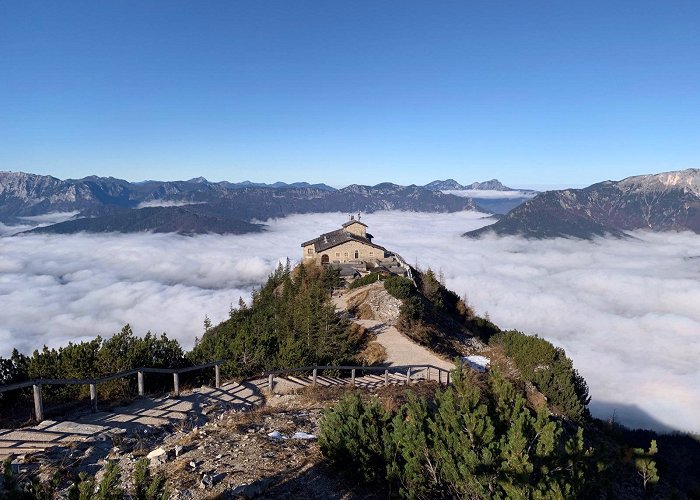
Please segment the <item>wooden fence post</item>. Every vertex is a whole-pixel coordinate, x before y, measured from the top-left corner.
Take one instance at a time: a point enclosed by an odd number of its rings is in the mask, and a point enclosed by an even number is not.
[[[440,386],[442,383],[442,369],[440,368],[438,368],[438,382]]]
[[[318,369],[314,368],[312,374],[312,384],[315,386],[317,383],[317,370]]]
[[[353,368],[351,371],[351,376],[353,388],[356,384],[356,370]]]
[[[217,389],[221,387],[220,376],[220,365],[215,365],[215,388],[217,388]]]
[[[94,382],[90,384],[90,393],[91,407],[91,411],[92,413],[96,413],[97,409],[97,398],[96,383]]]
[[[144,372],[142,371],[138,371],[137,374],[138,388],[138,392],[139,396],[143,397],[145,393],[144,376]]]
[[[42,388],[41,384],[33,384],[34,403],[36,420],[39,422],[43,421],[43,409],[42,392]]]
[[[450,373],[451,372],[447,371],[447,376],[446,385],[450,386]]]
[[[179,373],[175,372],[174,371],[173,376],[174,394],[176,397],[180,395],[179,380]]]
[[[427,367],[427,381],[430,381],[431,380],[431,376],[430,367]]]
[[[385,369],[384,375],[385,381],[385,386],[388,386],[389,384],[389,373],[388,369]]]
[[[410,384],[411,380],[411,370],[410,366],[407,370],[406,377],[406,383],[409,384]]]
[[[274,375],[272,374],[270,374],[268,378],[268,389],[272,394],[274,387]]]

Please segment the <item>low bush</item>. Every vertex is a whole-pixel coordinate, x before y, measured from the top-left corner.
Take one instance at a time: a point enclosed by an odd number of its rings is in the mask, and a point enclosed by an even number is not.
[[[390,488],[387,494],[410,498],[572,498],[580,495],[596,481],[591,451],[584,448],[582,428],[574,426],[565,427],[543,409],[536,413],[527,407],[524,393],[495,371],[489,373],[486,385],[476,381],[475,375],[457,370],[454,374],[454,385],[430,399],[409,393],[406,402],[390,414],[375,400],[363,401],[356,393],[347,396],[334,408],[325,413],[320,425],[319,443],[323,454],[349,474],[366,482]]]
[[[347,469],[348,473],[366,482],[380,481],[385,477],[386,465],[387,460],[384,453],[384,448],[386,439],[384,434],[388,431],[389,414],[381,407],[377,401],[363,402],[358,393],[351,393],[343,398],[336,406],[325,414],[320,426],[319,444],[325,456],[336,463],[350,465]]]
[[[348,289],[354,289],[374,283],[379,281],[384,278],[379,274],[374,272],[370,272],[370,273],[364,276],[353,281],[349,284]]]
[[[384,282],[385,289],[394,297],[401,300],[407,299],[415,295],[416,290],[412,281],[408,278],[400,276],[389,276]]]
[[[517,331],[504,331],[493,336],[490,343],[502,347],[506,356],[510,357],[515,363],[523,378],[533,383],[548,399],[549,403],[555,407],[560,413],[573,420],[582,421],[588,414],[587,406],[590,400],[587,384],[583,378],[573,367],[573,363],[566,355],[564,350],[539,337],[526,335]]]

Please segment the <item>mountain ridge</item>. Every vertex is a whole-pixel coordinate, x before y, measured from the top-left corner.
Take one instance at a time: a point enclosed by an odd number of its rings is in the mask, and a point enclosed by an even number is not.
[[[643,229],[654,231],[678,231],[687,230],[700,233],[700,169],[687,169],[680,171],[674,171],[628,177],[619,181],[603,181],[581,189],[569,189],[544,192],[513,209],[495,224],[463,234],[469,237],[476,237],[489,233],[500,235],[520,235],[531,238],[574,237],[588,239],[598,236],[611,235],[621,237],[628,231]]]
[[[172,231],[184,234],[243,232],[260,230],[253,222],[295,214],[326,212],[372,212],[380,210],[394,210],[436,212],[450,212],[478,209],[473,199],[429,190],[417,185],[403,186],[391,183],[382,183],[372,186],[353,184],[339,190],[323,184],[317,185],[302,183],[257,186],[247,181],[236,184],[224,182],[212,183],[201,177],[185,181],[147,181],[135,183],[116,178],[91,176],[81,179],[60,180],[54,177],[23,173],[0,172],[0,222],[14,222],[23,217],[40,215],[53,212],[80,212],[71,220],[43,227],[35,231],[45,233],[97,232],[112,231],[124,232],[137,231]]]

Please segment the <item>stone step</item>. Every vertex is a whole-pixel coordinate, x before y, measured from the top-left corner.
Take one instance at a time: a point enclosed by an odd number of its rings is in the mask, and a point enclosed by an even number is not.
[[[0,441],[0,449],[13,449],[17,447],[38,449],[42,450],[52,446],[56,446],[56,443],[46,442],[37,442],[15,441]]]
[[[25,447],[0,448],[0,460],[3,460],[13,455],[17,456],[40,452],[49,447],[50,446],[44,447],[46,448]]]

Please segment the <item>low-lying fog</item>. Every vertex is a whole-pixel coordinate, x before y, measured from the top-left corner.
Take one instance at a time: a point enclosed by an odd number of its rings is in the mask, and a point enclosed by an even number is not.
[[[459,237],[464,232],[490,223],[477,213],[440,214],[385,212],[363,216],[376,242],[402,254],[409,263],[442,270],[448,286],[467,298],[480,314],[487,312],[497,325],[540,335],[563,347],[591,386],[593,414],[637,426],[700,431],[700,236],[688,233],[634,233],[635,239],[557,240],[531,241],[513,237],[472,240]],[[215,322],[226,318],[231,304],[248,295],[282,259],[300,257],[300,243],[326,231],[336,229],[348,217],[344,214],[313,214],[268,221],[269,230],[261,235],[188,237],[158,234],[105,235],[37,235],[0,238],[0,356],[7,356],[14,346],[27,353],[46,344],[54,346],[117,332],[127,322],[139,333],[165,331],[189,349],[202,330],[205,313]]]

